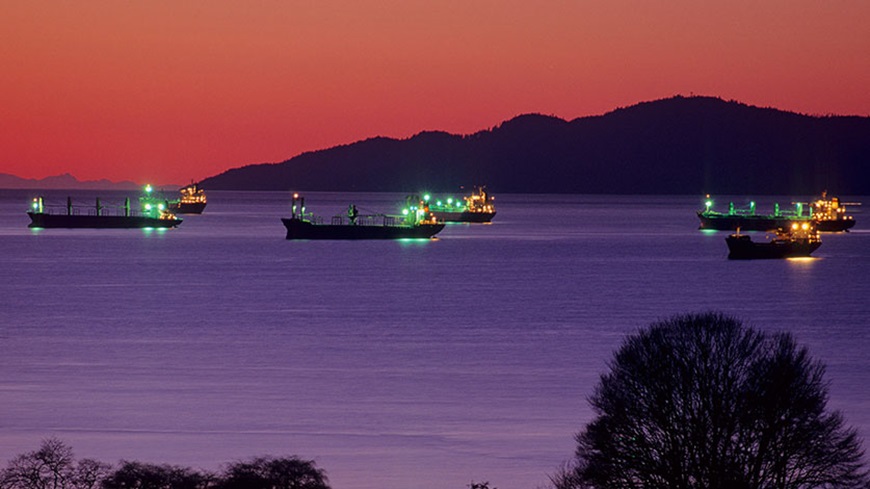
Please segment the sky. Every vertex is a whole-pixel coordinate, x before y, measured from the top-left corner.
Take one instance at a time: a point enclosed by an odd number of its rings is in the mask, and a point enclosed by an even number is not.
[[[7,0],[0,4],[0,172],[36,179],[69,172],[81,180],[101,179],[184,184],[248,164],[283,161],[299,154],[378,136],[405,138],[428,129],[468,135],[523,113],[543,113],[568,119],[605,113],[616,108],[677,95],[704,95],[814,115],[870,115],[870,2],[863,0],[538,0],[298,0],[219,0],[75,1]]]

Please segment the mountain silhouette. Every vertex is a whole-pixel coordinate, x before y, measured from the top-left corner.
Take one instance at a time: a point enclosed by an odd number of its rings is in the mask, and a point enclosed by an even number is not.
[[[404,140],[377,137],[349,144],[302,154],[280,163],[255,164],[233,169],[201,181],[206,189],[354,191],[453,191],[461,186],[486,185],[493,193],[716,194],[811,195],[826,190],[841,195],[867,195],[870,191],[870,118],[854,116],[810,116],[714,98],[679,96],[617,109],[606,114],[567,121],[551,116],[532,114],[518,116],[493,128],[465,136],[440,132],[423,132]]]
[[[139,184],[129,181],[112,182],[106,179],[96,180],[79,180],[69,173],[38,179],[27,179],[4,173],[0,173],[0,188],[7,189],[83,189],[106,190],[124,190],[139,189]]]

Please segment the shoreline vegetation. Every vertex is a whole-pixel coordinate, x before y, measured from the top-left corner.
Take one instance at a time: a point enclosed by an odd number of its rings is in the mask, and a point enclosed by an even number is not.
[[[575,437],[577,444],[573,458],[567,460],[550,475],[548,489],[602,489],[616,487],[649,488],[669,487],[765,489],[870,488],[870,471],[866,467],[865,453],[855,428],[848,426],[840,412],[828,410],[828,384],[823,363],[815,359],[787,333],[765,333],[719,312],[672,316],[626,337],[588,399],[595,416]],[[331,489],[325,470],[297,456],[280,457],[264,456],[228,463],[215,473],[174,465],[121,460],[116,466],[92,459],[75,460],[71,446],[54,437],[45,439],[39,449],[16,456],[0,472],[0,489]],[[468,489],[498,489],[487,482],[470,482]]]
[[[331,489],[325,469],[318,468],[314,460],[305,460],[295,456],[280,457],[260,456],[225,464],[220,471],[199,470],[178,465],[146,463],[137,461],[122,460],[115,465],[88,458],[76,459],[71,446],[57,437],[44,439],[37,450],[21,454],[10,460],[5,468],[0,471],[0,489]],[[466,488],[473,489],[498,489],[487,482],[472,482]]]
[[[116,466],[92,459],[76,459],[70,446],[56,437],[44,439],[38,450],[19,455],[10,461],[5,469],[0,472],[0,488],[5,489],[244,489],[272,488],[330,489],[325,470],[318,468],[314,461],[301,459],[295,456],[285,457],[262,456],[226,464],[222,470],[214,472],[167,464],[156,464],[122,460]]]

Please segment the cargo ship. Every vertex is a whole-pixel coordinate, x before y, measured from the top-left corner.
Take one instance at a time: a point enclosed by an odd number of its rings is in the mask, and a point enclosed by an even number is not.
[[[362,240],[385,239],[431,239],[446,226],[443,222],[438,222],[429,214],[424,211],[422,206],[413,204],[405,207],[401,216],[379,214],[361,215],[355,205],[351,204],[346,215],[338,214],[331,217],[327,222],[322,218],[306,212],[304,197],[294,192],[291,207],[291,217],[281,219],[287,231],[286,240]]]
[[[496,214],[494,198],[486,192],[485,187],[476,187],[471,194],[460,199],[454,199],[450,197],[443,199],[432,200],[429,194],[424,195],[423,199],[432,214],[437,220],[447,222],[490,223]]]
[[[199,188],[197,183],[193,183],[180,189],[180,198],[176,200],[172,200],[168,202],[170,211],[179,214],[201,214],[204,210],[207,204],[207,199],[204,190]]]
[[[806,222],[811,223],[816,230],[822,232],[840,232],[847,231],[855,225],[856,221],[852,216],[846,214],[846,205],[861,205],[857,203],[843,203],[836,197],[828,198],[824,192],[820,199],[810,203],[798,202],[794,203],[794,210],[781,210],[778,203],[774,204],[774,212],[770,214],[758,214],[755,202],[750,202],[748,208],[739,209],[734,206],[733,202],[729,203],[729,212],[717,212],[712,209],[713,201],[707,196],[704,209],[697,212],[700,222],[700,229],[721,230],[735,230],[739,228],[745,231],[769,231],[777,229],[790,229],[793,223],[799,224]]]
[[[799,223],[795,222],[789,228],[777,230],[775,237],[771,240],[766,242],[753,242],[749,235],[741,234],[739,228],[736,233],[728,236],[726,240],[729,251],[728,259],[775,259],[801,257],[809,257],[811,253],[821,246],[821,240],[817,230],[808,222]]]
[[[130,208],[130,199],[126,198],[123,206],[108,206],[103,204],[100,198],[96,198],[95,205],[74,205],[72,199],[68,196],[66,205],[47,206],[44,202],[44,198],[40,196],[33,199],[31,206],[27,213],[31,220],[28,228],[172,228],[177,226],[183,221],[169,211],[162,205],[153,206],[149,203],[136,212]]]

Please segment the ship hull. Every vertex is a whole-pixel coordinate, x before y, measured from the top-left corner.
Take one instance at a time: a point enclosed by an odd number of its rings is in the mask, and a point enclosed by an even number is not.
[[[51,214],[28,212],[31,222],[28,227],[33,228],[122,228],[170,228],[178,226],[182,221],[181,219],[163,219],[143,216],[91,215],[81,215]]]
[[[447,222],[485,223],[490,223],[496,214],[496,212],[466,212],[431,211],[431,213],[437,220]]]
[[[698,212],[698,216],[700,220],[700,229],[727,231],[733,231],[739,228],[742,231],[767,231],[790,228],[793,223],[813,222],[816,229],[823,232],[839,232],[846,231],[855,225],[854,219],[814,220],[807,218],[799,218],[779,217],[767,215],[729,215],[725,214],[717,215],[711,215]]]
[[[315,224],[309,221],[291,218],[281,218],[282,222],[287,230],[286,239],[291,240],[362,240],[385,239],[429,239],[442,230],[446,224],[441,223],[435,224],[421,224],[412,226],[400,225],[361,225],[339,224]]]
[[[799,257],[808,257],[817,249],[821,246],[821,242],[805,240],[798,241],[776,240],[769,242],[760,243],[752,242],[750,238],[744,235],[736,236],[732,235],[725,239],[729,249],[728,258],[737,260],[756,259],[777,259]]]
[[[208,203],[200,202],[189,203],[181,202],[173,202],[175,203],[170,203],[169,208],[170,211],[177,214],[201,214],[204,210],[207,204]]]
[[[847,231],[855,225],[855,219],[838,219],[836,220],[821,220],[815,221],[815,226],[818,231],[825,232],[840,232]]]

